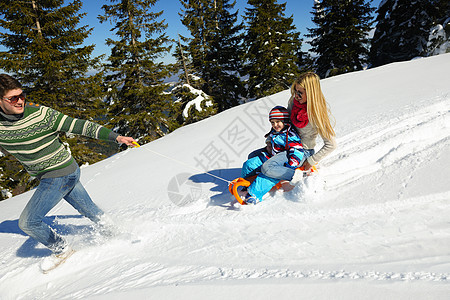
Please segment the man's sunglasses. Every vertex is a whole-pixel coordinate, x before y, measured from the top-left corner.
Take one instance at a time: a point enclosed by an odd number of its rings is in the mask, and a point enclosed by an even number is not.
[[[25,101],[26,95],[25,93],[21,93],[20,95],[13,96],[8,98],[4,97],[2,98],[8,101],[12,104],[18,103],[19,99]]]

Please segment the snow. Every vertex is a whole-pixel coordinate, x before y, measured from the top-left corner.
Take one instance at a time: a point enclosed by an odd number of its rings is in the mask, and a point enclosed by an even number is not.
[[[116,237],[107,239],[97,235],[91,224],[63,201],[45,218],[69,240],[77,251],[67,262],[48,274],[39,273],[39,264],[50,252],[19,231],[17,220],[32,191],[0,202],[0,299],[235,299],[239,297],[262,299],[446,299],[450,293],[450,184],[450,86],[448,82],[449,53],[436,56],[399,63],[333,77],[322,81],[322,88],[336,120],[338,149],[320,163],[319,172],[288,193],[277,192],[257,205],[241,206],[231,203],[226,181],[239,177],[241,165],[249,152],[264,145],[264,135],[269,129],[268,112],[274,105],[287,105],[289,90],[230,109],[198,123],[191,124],[149,144],[117,154],[108,159],[82,169],[82,182],[93,198],[115,221],[123,233]]]
[[[446,32],[443,25],[439,24],[438,24],[430,29],[430,34],[428,39],[427,48],[431,48],[429,51],[428,49],[429,55],[437,55],[447,53],[447,51],[450,51],[450,37],[448,38],[447,39]],[[445,25],[449,23],[450,22],[450,18],[443,23]],[[437,43],[437,45],[433,45],[433,43]]]
[[[193,87],[187,84],[183,84],[183,87],[187,87],[190,91],[192,94],[197,95],[197,97],[187,103],[183,111],[183,115],[186,119],[187,118],[189,114],[189,110],[191,106],[195,105],[196,110],[201,112],[203,110],[201,106],[201,104],[204,100],[204,103],[207,107],[212,106],[212,101],[207,99],[209,98],[203,91],[196,89]]]

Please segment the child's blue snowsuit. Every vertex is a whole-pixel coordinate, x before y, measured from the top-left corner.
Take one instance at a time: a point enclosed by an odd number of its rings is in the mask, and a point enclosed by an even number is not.
[[[241,177],[244,178],[250,177],[258,174],[261,172],[261,168],[264,162],[268,160],[271,156],[265,151],[261,151],[258,155],[251,158],[244,162],[241,173]]]
[[[284,167],[294,169],[300,166],[306,158],[300,138],[295,130],[291,130],[291,126],[289,125],[279,132],[272,129],[267,139],[270,139],[272,146],[272,156],[285,151],[286,156],[286,160],[284,160]],[[262,197],[274,187],[280,180],[266,176],[262,173],[259,174],[248,189],[249,193],[260,201],[262,201]],[[245,162],[243,166],[242,173],[243,177],[254,175],[261,171],[262,166],[270,157],[266,156],[266,153],[250,159]]]

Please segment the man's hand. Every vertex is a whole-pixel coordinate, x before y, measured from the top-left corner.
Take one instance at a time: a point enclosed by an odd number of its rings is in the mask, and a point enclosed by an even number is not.
[[[119,144],[123,144],[122,143],[127,145],[128,146],[134,146],[133,142],[134,143],[138,143],[133,139],[135,138],[122,136],[119,135],[116,139]]]

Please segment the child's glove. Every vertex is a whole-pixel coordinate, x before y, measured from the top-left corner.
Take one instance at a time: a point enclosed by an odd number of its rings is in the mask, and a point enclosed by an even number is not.
[[[284,164],[286,168],[287,167],[292,168],[292,169],[296,169],[299,165],[299,161],[293,157],[290,157],[289,161]]]
[[[298,167],[301,161],[301,159],[294,154],[296,154],[296,150],[293,148],[291,148],[288,153],[288,162],[285,163],[285,166],[294,169]]]

